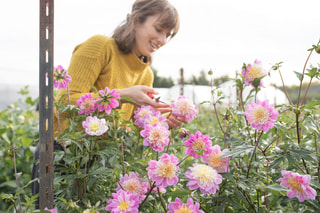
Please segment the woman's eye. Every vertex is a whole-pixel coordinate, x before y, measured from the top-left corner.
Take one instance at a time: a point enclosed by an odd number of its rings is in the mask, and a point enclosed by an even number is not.
[[[159,28],[157,27],[156,27],[155,26],[156,31],[160,33],[163,31]]]

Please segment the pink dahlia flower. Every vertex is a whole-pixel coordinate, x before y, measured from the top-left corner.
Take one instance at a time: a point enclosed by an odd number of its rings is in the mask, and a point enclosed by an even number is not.
[[[113,213],[138,213],[138,209],[139,205],[141,202],[139,198],[139,194],[133,193],[126,191],[120,190],[115,193],[112,193],[112,195],[113,199],[109,199],[108,202],[110,204],[106,206],[105,210],[111,211]]]
[[[142,105],[139,109],[138,107],[137,109],[134,113],[134,117],[135,121],[134,124],[140,126],[138,127],[144,128],[144,124],[145,116],[148,115],[152,115],[156,113],[154,109],[150,106],[146,106]]]
[[[68,82],[70,82],[72,80],[71,76],[68,75],[68,71],[65,69],[60,65],[57,65],[59,66],[53,68],[53,83],[55,88],[60,89],[67,89]]]
[[[145,194],[147,191],[149,182],[141,182],[141,179],[137,173],[132,172],[131,171],[129,175],[125,174],[124,177],[121,177],[119,183],[117,190],[118,191],[122,189],[125,191],[128,191],[132,193],[135,193],[139,194],[140,200],[142,200],[145,198]]]
[[[202,161],[202,162],[206,163],[211,167],[217,171],[219,173],[223,173],[228,171],[228,169],[230,162],[230,157],[228,158],[220,158],[221,156],[229,151],[228,149],[224,149],[223,151],[220,150],[220,146],[218,145],[214,145],[212,148],[212,152],[206,155],[203,155],[201,159]]]
[[[204,211],[200,210],[200,204],[198,203],[193,204],[193,202],[192,198],[188,198],[187,202],[186,204],[182,203],[182,202],[179,198],[175,198],[175,201],[171,202],[168,206],[169,210],[167,213],[204,213]]]
[[[194,190],[200,187],[200,191],[205,194],[208,193],[215,194],[217,189],[218,190],[219,190],[219,186],[218,186],[222,181],[222,177],[216,170],[209,166],[201,164],[193,164],[193,167],[190,167],[190,171],[185,172],[185,177],[189,179],[187,186],[188,186],[190,190]]]
[[[259,130],[261,129],[265,132],[266,132],[274,126],[274,122],[277,120],[278,112],[274,109],[274,105],[268,103],[268,100],[263,101],[263,102],[258,100],[257,103],[252,103],[249,105],[247,105],[247,111],[244,112],[248,121],[249,121],[252,128]]]
[[[156,123],[160,123],[161,125],[167,129],[169,129],[168,123],[167,122],[167,118],[164,116],[158,111],[157,111],[153,114],[149,114],[145,115],[144,120],[144,128],[148,125],[152,125]]]
[[[57,213],[59,212],[55,209],[48,209],[47,207],[43,210],[46,210],[53,213]]]
[[[257,60],[255,60],[253,65],[249,65],[246,69],[242,70],[242,75],[245,79],[245,83],[249,84],[253,86],[252,82],[256,79],[254,78],[261,78],[267,75],[267,74],[263,68],[261,62]],[[263,84],[261,80],[260,83],[259,87],[263,86]]]
[[[187,121],[190,121],[194,119],[198,113],[198,109],[197,108],[187,96],[180,96],[176,102],[171,104],[172,108],[172,114],[177,115],[175,116],[185,117],[183,118]]]
[[[149,172],[148,170],[148,175],[151,180],[155,182],[156,186],[158,187],[163,186],[161,187],[166,187],[169,185],[173,185],[177,184],[178,180],[176,173],[179,169],[178,165],[177,167],[178,162],[178,158],[173,155],[173,154],[169,155],[165,153],[161,157],[159,161],[151,160],[149,161],[148,166]]]
[[[200,131],[198,131],[194,134],[190,134],[190,138],[184,142],[185,146],[187,146],[187,148],[185,152],[186,154],[195,158],[199,158],[203,155],[206,155],[212,152],[211,148],[212,146],[212,141],[210,140],[208,135],[202,135]]]
[[[85,130],[87,134],[92,135],[99,136],[103,134],[108,130],[108,125],[107,127],[105,119],[98,119],[95,115],[94,117],[88,116],[86,119],[86,121],[83,121],[82,125]]]
[[[91,93],[87,93],[89,94],[83,95],[80,98],[80,99],[76,102],[80,109],[81,110],[77,112],[80,114],[83,114],[87,116],[92,112],[93,112],[97,109],[98,105],[96,102],[96,101],[93,97],[92,99]]]
[[[309,199],[315,200],[317,193],[314,189],[309,186],[309,183],[311,179],[311,175],[302,175],[290,171],[282,170],[281,175],[284,176],[276,181],[281,181],[280,185],[284,187],[289,188],[289,191],[287,191],[287,196],[290,198],[294,198],[297,196],[299,201],[302,202]]]
[[[163,126],[159,123],[155,123],[152,125],[146,125],[144,130],[143,130],[140,132],[141,136],[145,138],[143,142],[144,147],[145,146],[149,146],[150,144],[152,148],[156,151],[161,152],[164,150],[164,146],[168,145],[170,132],[167,128]]]
[[[112,109],[117,107],[119,106],[119,102],[117,100],[120,96],[116,89],[112,89],[111,92],[107,86],[105,89],[106,90],[100,90],[99,92],[99,96],[97,102],[99,105],[99,111],[105,111],[105,113],[110,114]]]

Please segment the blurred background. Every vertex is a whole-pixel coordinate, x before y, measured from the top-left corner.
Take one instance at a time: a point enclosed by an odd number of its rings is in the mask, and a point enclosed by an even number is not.
[[[320,40],[319,16],[320,0],[301,1],[297,0],[244,0],[240,1],[234,0],[219,1],[207,0],[170,0],[180,13],[181,21],[181,27],[177,36],[155,54],[152,66],[161,80],[163,78],[170,82],[169,86],[158,85],[158,87],[170,87],[178,84],[180,76],[180,69],[183,68],[185,81],[192,85],[198,84],[192,80],[204,77],[207,81],[211,80],[206,74],[211,68],[213,72],[213,79],[222,79],[222,83],[236,76],[236,72],[240,72],[243,63],[253,63],[255,59],[260,60],[267,71],[276,63],[283,62],[281,70],[284,77],[285,85],[293,86],[300,84],[293,71],[302,72],[303,67],[309,53],[307,50]],[[17,100],[19,96],[17,92],[24,86],[29,85],[30,94],[34,97],[38,96],[39,74],[39,1],[16,0],[16,1],[0,1],[0,73],[1,77],[0,90],[0,109],[4,109],[9,104]],[[116,1],[104,0],[70,0],[66,1],[56,0],[54,10],[54,64],[68,67],[73,49],[76,45],[96,34],[111,35],[115,27],[122,22],[131,9],[134,0],[120,0]],[[265,85],[282,85],[278,72],[272,72],[270,77],[264,79]],[[315,66],[320,62],[320,55],[313,54],[309,62]]]

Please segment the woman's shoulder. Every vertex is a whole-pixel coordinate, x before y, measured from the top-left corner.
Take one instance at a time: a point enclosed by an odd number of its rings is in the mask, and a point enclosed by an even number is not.
[[[78,52],[79,54],[83,54],[83,52],[88,53],[92,56],[97,55],[95,54],[100,54],[99,52],[103,51],[104,52],[109,50],[107,49],[111,49],[111,51],[116,48],[116,43],[114,39],[104,35],[94,35],[82,43],[76,46],[73,53]]]
[[[96,34],[98,35],[95,35],[89,38],[86,42],[89,43],[96,43],[100,45],[98,46],[106,46],[104,45],[112,46],[116,45],[116,43],[114,39],[114,38],[109,37],[104,35]]]

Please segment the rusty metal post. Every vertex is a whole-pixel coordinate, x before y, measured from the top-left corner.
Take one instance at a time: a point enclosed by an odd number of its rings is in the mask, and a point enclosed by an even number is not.
[[[180,96],[184,95],[184,71],[182,67],[180,70]]]
[[[39,167],[40,188],[39,193],[40,209],[49,208],[53,208],[54,204],[53,200],[54,196],[53,181],[54,176],[53,157],[53,105],[53,69],[54,25],[54,0],[40,0],[40,34],[39,41],[40,39],[39,58],[39,142],[40,146]]]

